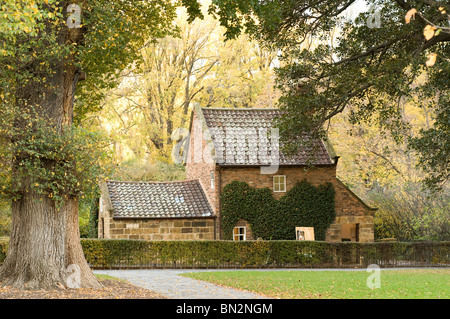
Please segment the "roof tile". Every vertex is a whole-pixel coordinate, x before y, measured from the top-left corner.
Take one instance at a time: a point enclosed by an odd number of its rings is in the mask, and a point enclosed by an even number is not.
[[[279,165],[304,165],[308,164],[319,165],[331,165],[333,162],[324,144],[321,140],[314,140],[311,147],[301,149],[298,153],[292,156],[286,156],[281,151],[282,145],[276,139],[272,145],[271,130],[274,119],[282,114],[279,109],[244,109],[210,108],[201,108],[202,113],[209,130],[216,152],[216,162],[220,165],[272,165],[277,153],[272,154],[272,151],[279,151],[278,161]],[[306,141],[310,136],[304,135]]]
[[[167,182],[136,182],[116,181],[108,180],[106,184],[113,209],[113,218],[169,218],[204,217],[213,216],[213,212],[198,180],[194,180]]]

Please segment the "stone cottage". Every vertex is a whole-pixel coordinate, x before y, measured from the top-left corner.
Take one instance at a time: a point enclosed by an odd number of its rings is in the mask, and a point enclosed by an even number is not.
[[[211,240],[215,239],[215,216],[206,196],[198,180],[192,180],[169,182],[128,182],[108,180],[100,184],[102,195],[100,201],[98,231],[98,238],[125,239],[163,240],[197,240],[206,239]]]
[[[221,203],[220,196],[225,186],[233,181],[243,181],[253,187],[260,188],[266,187],[273,191],[274,198],[280,198],[298,182],[305,180],[315,186],[331,183],[335,191],[335,204],[336,218],[327,230],[326,241],[349,241],[370,242],[374,240],[373,217],[375,209],[368,206],[335,176],[339,157],[334,155],[330,147],[325,145],[321,140],[310,140],[309,145],[293,156],[285,156],[281,150],[277,130],[274,126],[274,119],[281,114],[278,109],[234,109],[194,107],[191,116],[189,129],[182,140],[176,146],[172,155],[175,162],[184,162],[187,181],[167,182],[131,182],[107,181],[101,184],[102,196],[100,200],[99,225],[98,232],[100,238],[119,238],[161,240],[183,240],[224,239],[221,224]],[[252,227],[246,220],[239,220],[233,230],[233,240],[253,240]]]
[[[374,240],[373,217],[375,209],[368,206],[335,176],[339,157],[334,155],[331,149],[320,140],[310,141],[309,146],[293,156],[285,156],[282,152],[273,122],[280,113],[279,109],[240,109],[206,108],[195,107],[192,113],[190,125],[189,146],[185,161],[187,179],[198,179],[206,194],[216,217],[216,238],[223,238],[221,226],[221,206],[220,195],[226,185],[236,180],[245,182],[251,186],[258,188],[267,187],[271,189],[275,198],[280,198],[298,182],[305,180],[315,186],[331,182],[335,191],[335,204],[336,218],[327,231],[326,241],[349,241],[370,242]],[[233,239],[238,240],[253,240],[250,224],[241,219],[233,230]]]

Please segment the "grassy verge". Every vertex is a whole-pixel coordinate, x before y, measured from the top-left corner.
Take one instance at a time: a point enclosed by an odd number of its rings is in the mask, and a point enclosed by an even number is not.
[[[126,282],[128,281],[119,278],[104,274],[95,274],[95,277],[101,281],[104,280],[111,280],[121,282]]]
[[[188,273],[183,275],[191,278],[208,281],[216,284],[250,291],[274,298],[291,299],[373,299],[429,299],[448,299],[450,295],[450,269],[408,269],[404,270],[380,270],[380,288],[369,288],[366,281],[373,273],[362,271],[265,271],[231,271]]]

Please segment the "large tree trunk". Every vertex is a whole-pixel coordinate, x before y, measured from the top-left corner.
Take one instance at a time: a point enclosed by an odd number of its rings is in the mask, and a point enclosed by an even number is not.
[[[13,286],[14,288],[37,289],[50,289],[64,286],[65,254],[65,215],[63,211],[58,211],[51,199],[34,194],[26,194],[19,200],[12,202],[12,227],[8,253],[0,271],[0,280],[3,285]]]
[[[12,226],[10,242],[7,256],[0,270],[0,284],[25,289],[79,288],[101,288],[101,285],[95,277],[85,259],[81,246],[78,219],[78,201],[75,197],[67,199],[61,207],[57,207],[54,201],[49,196],[38,194],[29,187],[25,186],[21,198],[12,203]],[[47,77],[47,85],[18,87],[16,94],[18,107],[27,113],[30,105],[35,106],[36,116],[45,120],[48,126],[58,132],[62,132],[72,126],[73,99],[80,72],[69,60],[55,59],[51,62],[54,73]],[[58,34],[58,43],[62,45],[69,40],[74,42],[80,39],[80,29],[65,29]],[[25,119],[15,121],[18,128],[29,129]],[[48,32],[55,32],[49,23]],[[30,182],[24,179],[21,184],[26,185]],[[40,64],[41,60],[35,60],[34,65]],[[59,4],[66,7],[63,1]]]
[[[13,202],[12,209],[12,222],[11,237],[7,256],[0,270],[0,281],[2,285],[23,289],[85,288],[98,288],[102,287],[94,275],[85,259],[80,241],[78,218],[78,201],[74,199],[67,201],[61,208],[57,209],[53,200],[45,196],[34,194],[27,194],[17,201]]]
[[[80,241],[78,205],[78,200],[74,199],[68,201],[66,208],[66,226],[65,249],[65,260],[66,270],[68,270],[66,285],[72,285],[72,287],[85,288],[101,288],[101,285],[91,270],[85,258]],[[76,279],[75,283],[69,279]]]

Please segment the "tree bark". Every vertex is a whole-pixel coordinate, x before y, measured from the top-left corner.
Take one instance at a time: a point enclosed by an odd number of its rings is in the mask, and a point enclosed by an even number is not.
[[[92,272],[85,258],[80,241],[79,220],[78,207],[79,209],[78,201],[76,198],[68,201],[66,208],[66,221],[65,244],[65,264],[66,268],[70,273],[66,275],[66,279],[73,278],[75,275],[75,279],[80,281],[75,282],[76,288],[91,288],[100,289],[102,286]],[[74,284],[71,283],[66,281],[66,285]],[[73,272],[70,272],[72,268]]]
[[[35,194],[24,194],[21,199],[12,203],[12,225],[10,241],[7,256],[0,270],[0,281],[3,286],[10,286],[21,289],[48,289],[64,287],[65,253],[65,218],[64,209],[58,212],[52,199]]]

